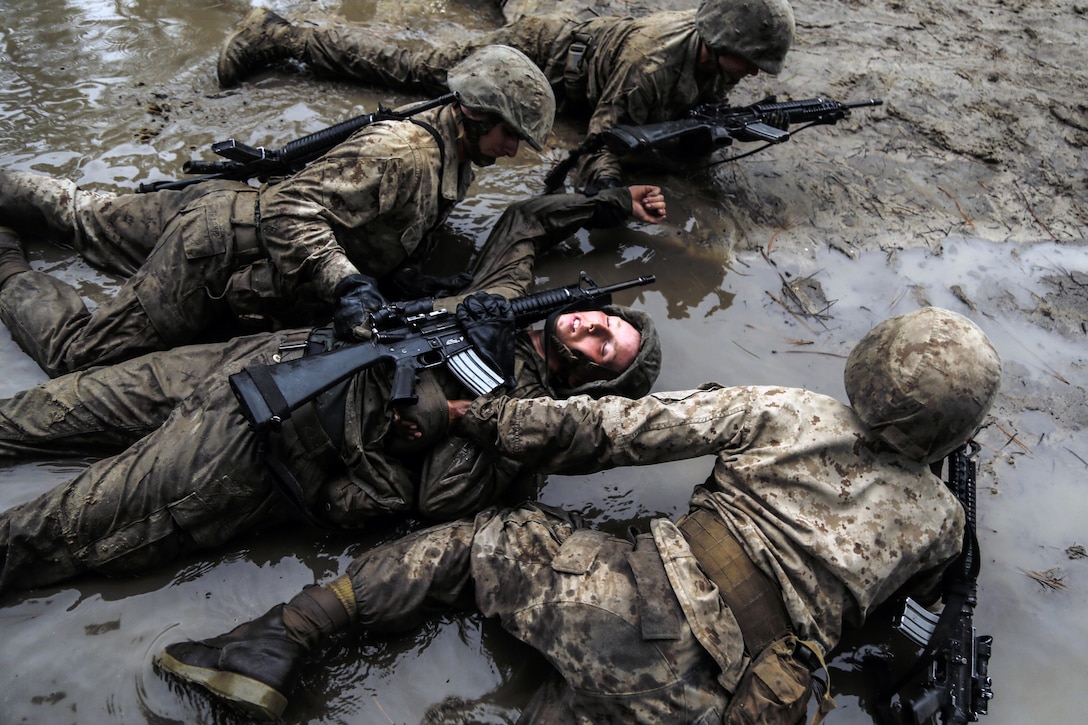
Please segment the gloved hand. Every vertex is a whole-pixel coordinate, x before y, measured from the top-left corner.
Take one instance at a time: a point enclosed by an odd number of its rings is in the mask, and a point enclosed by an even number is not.
[[[426,297],[439,298],[456,294],[468,286],[473,280],[472,275],[467,272],[463,272],[443,277],[424,275],[417,269],[409,267],[397,271],[382,282],[381,288],[387,297],[394,300],[413,300]]]
[[[339,282],[334,290],[337,300],[333,318],[334,333],[337,338],[350,341],[367,340],[372,336],[371,313],[387,304],[386,300],[379,291],[376,280],[368,275],[354,274],[344,278]]]
[[[465,298],[456,308],[456,317],[481,358],[505,378],[505,385],[512,387],[514,383],[515,335],[516,330],[513,311],[508,301],[502,296],[484,292],[477,292]]]

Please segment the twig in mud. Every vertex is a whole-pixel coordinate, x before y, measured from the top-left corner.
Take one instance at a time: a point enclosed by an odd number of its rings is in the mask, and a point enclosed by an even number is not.
[[[1033,454],[1029,447],[1024,444],[1018,439],[1017,435],[1008,431],[998,423],[993,423],[997,429],[1006,436],[1008,440],[1002,448],[1008,445],[1008,443],[1014,443],[1024,451],[1030,455],[1034,455]]]
[[[734,340],[730,341],[737,347],[757,360],[761,358],[754,353],[744,347],[738,343]]]
[[[849,356],[841,354],[823,351],[793,350],[786,350],[785,353],[790,354],[807,354],[825,356],[843,359],[847,359]]]
[[[1043,223],[1035,213],[1026,196],[1018,186],[1014,185],[1014,187],[1021,198],[1025,206],[1032,217],[1054,241],[1058,241],[1057,236],[1051,231],[1047,225]]]
[[[764,256],[768,255],[771,251],[774,243],[777,237],[780,233],[788,230],[797,225],[796,223],[791,221],[776,228],[770,239],[764,252]]]
[[[376,695],[372,695],[372,698],[375,704],[382,713],[386,718],[391,725],[395,725],[395,722],[384,709],[380,703]]]
[[[793,316],[794,318],[814,335],[818,333],[809,326],[797,313],[792,310],[781,300],[768,290],[766,293],[787,312]]]
[[[1060,571],[1056,569],[1050,569],[1045,572],[1027,571],[1020,569],[1020,572],[1037,582],[1045,589],[1054,590],[1068,590],[1069,588],[1064,582]]]
[[[829,316],[826,314],[835,301],[827,302],[822,309],[814,311],[809,309],[797,294],[789,280],[778,269],[777,264],[772,261],[767,254],[766,250],[761,250],[762,256],[778,275],[784,291],[802,315],[819,320],[825,329],[828,329],[822,322]],[[768,291],[768,294],[788,311],[796,317],[798,316],[791,308]],[[815,274],[793,280],[797,283],[813,278]]]
[[[957,199],[954,198],[947,190],[939,186],[937,188],[951,200],[954,204],[966,223],[973,229],[975,228],[975,224],[973,222],[964,211]]]
[[[1085,466],[1088,467],[1088,462],[1074,451],[1067,447],[1063,447],[1066,451],[1072,455]]]

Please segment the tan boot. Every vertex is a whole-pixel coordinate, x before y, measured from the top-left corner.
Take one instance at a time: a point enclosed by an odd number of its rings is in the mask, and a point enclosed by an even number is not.
[[[16,232],[10,228],[0,226],[0,289],[2,289],[9,279],[16,275],[30,270],[20,239]]]
[[[303,60],[304,43],[300,30],[283,17],[265,8],[255,8],[248,13],[235,31],[226,41],[218,59],[217,72],[220,86],[224,88],[234,86],[245,78],[275,62],[290,59]]]

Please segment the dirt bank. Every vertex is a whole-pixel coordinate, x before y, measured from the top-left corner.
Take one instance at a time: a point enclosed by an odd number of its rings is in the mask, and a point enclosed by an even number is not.
[[[715,171],[728,193],[722,199],[738,228],[738,246],[830,244],[850,254],[863,249],[925,246],[937,251],[946,236],[978,237],[993,241],[1082,240],[1088,236],[1088,153],[1088,107],[1082,90],[1088,85],[1088,54],[1082,39],[1088,34],[1088,5],[1082,0],[1007,0],[950,4],[936,1],[794,0],[798,36],[781,76],[745,80],[737,87],[731,103],[748,103],[772,93],[791,100],[825,95],[837,100],[884,99],[883,107],[859,111],[836,127],[807,130],[782,146]],[[603,0],[592,4],[597,12],[640,14],[652,3]],[[507,16],[571,3],[542,0],[509,0],[503,8]],[[653,7],[695,7],[693,0],[664,1]]]

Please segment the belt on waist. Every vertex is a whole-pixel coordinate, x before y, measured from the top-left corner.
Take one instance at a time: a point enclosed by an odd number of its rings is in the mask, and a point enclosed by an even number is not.
[[[791,631],[791,622],[782,600],[780,587],[765,573],[759,569],[732,535],[719,516],[705,509],[699,509],[682,517],[677,523],[702,570],[718,587],[721,598],[733,613],[741,629],[746,648],[752,656]]]

